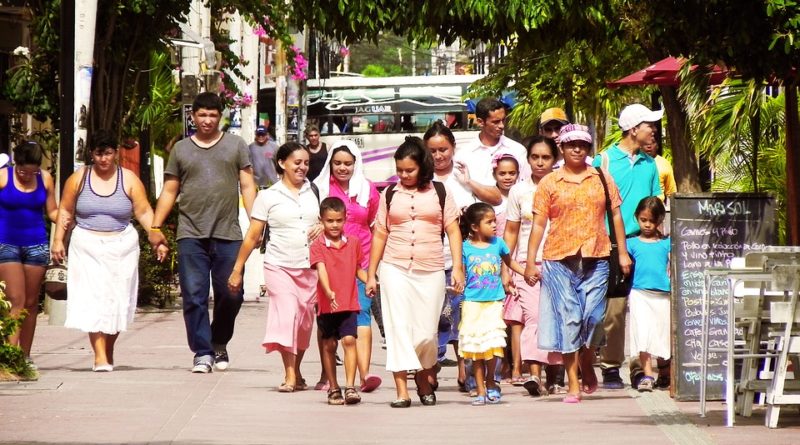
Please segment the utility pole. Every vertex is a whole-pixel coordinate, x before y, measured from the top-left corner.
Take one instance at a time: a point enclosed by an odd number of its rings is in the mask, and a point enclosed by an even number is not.
[[[74,170],[73,134],[74,128],[74,56],[74,43],[75,31],[74,27],[75,19],[75,0],[61,0],[60,11],[61,16],[60,37],[60,47],[61,53],[59,70],[60,98],[59,159],[58,177],[59,195],[67,179]]]

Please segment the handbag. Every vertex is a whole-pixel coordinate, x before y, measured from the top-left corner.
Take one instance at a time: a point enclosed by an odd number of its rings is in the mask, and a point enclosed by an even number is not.
[[[613,217],[609,192],[605,177],[601,168],[597,168],[602,185],[604,189],[606,212],[610,235],[611,248],[609,260],[609,268],[608,285],[606,297],[611,298],[627,297],[630,293],[632,285],[633,268],[631,274],[627,277],[623,274],[619,264],[619,249],[616,240],[616,234],[613,222]]]
[[[66,263],[60,264],[51,263],[46,268],[44,280],[44,288],[47,295],[54,300],[67,300],[67,267]]]

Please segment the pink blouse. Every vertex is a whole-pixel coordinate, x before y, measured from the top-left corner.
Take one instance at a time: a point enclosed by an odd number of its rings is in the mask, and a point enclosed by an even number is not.
[[[381,195],[379,209],[375,220],[378,229],[386,231],[388,235],[382,261],[410,270],[429,271],[437,271],[444,270],[444,260],[442,246],[442,234],[444,227],[458,220],[459,212],[451,192],[446,188],[444,213],[439,204],[439,199],[435,189],[431,186],[424,190],[408,190],[398,183],[395,187],[390,210],[387,219],[386,190]]]
[[[362,257],[359,267],[366,270],[369,264],[370,251],[372,235],[371,226],[375,220],[379,205],[380,195],[375,186],[370,181],[370,194],[367,208],[360,206],[357,201],[357,197],[348,197],[333,176],[331,176],[329,196],[338,197],[345,203],[346,209],[346,220],[344,230],[345,235],[357,237],[361,241]]]

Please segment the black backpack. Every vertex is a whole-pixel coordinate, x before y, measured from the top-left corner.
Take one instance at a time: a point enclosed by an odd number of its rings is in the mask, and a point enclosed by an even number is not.
[[[270,235],[270,229],[269,225],[265,224],[264,231],[262,235],[262,240],[259,249],[260,253],[263,254],[265,253],[267,243],[268,243]],[[319,204],[321,200],[320,197],[320,193],[318,187],[312,182],[310,182],[310,186],[312,191],[315,195],[317,199]]]
[[[444,222],[444,213],[446,194],[446,190],[444,184],[440,182],[436,181],[431,181],[432,184],[437,194],[442,215],[442,219]],[[388,217],[390,206],[395,190],[396,183],[388,186],[386,190],[386,194],[387,216]],[[443,227],[442,235],[442,239],[444,239],[444,229]]]

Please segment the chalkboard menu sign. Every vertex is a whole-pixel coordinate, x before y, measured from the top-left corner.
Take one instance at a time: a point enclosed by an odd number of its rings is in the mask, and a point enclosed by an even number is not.
[[[704,269],[729,267],[732,259],[775,243],[775,199],[762,194],[716,193],[676,194],[671,199],[671,236],[672,248],[671,261],[672,313],[673,389],[676,400],[699,400],[702,331],[707,328],[709,335],[709,347],[724,348],[727,344],[727,307],[728,285],[725,279],[715,278],[710,287],[710,310],[707,327],[702,326],[702,296],[704,284]],[[724,399],[724,383],[726,372],[725,353],[709,352],[707,381],[707,399]]]

